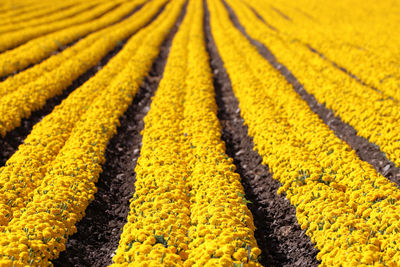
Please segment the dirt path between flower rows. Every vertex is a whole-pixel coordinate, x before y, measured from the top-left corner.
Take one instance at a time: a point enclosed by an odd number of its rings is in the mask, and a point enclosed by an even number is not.
[[[339,138],[349,144],[352,149],[355,150],[360,159],[369,163],[381,174],[393,182],[400,186],[400,168],[396,167],[394,163],[388,159],[384,153],[374,144],[370,142],[365,138],[357,135],[357,131],[350,125],[342,121],[339,116],[335,116],[334,112],[318,102],[313,95],[307,92],[307,90],[290,71],[287,67],[280,63],[269,49],[261,43],[254,39],[253,39],[248,35],[231,8],[225,3],[224,3],[228,10],[232,21],[235,25],[258,50],[263,57],[270,62],[271,65],[280,72],[293,87],[296,92],[306,101],[312,111],[316,113],[323,121],[335,134]]]
[[[315,259],[318,252],[312,244],[310,239],[300,227],[296,218],[296,210],[283,195],[276,195],[281,184],[273,178],[267,166],[262,165],[262,158],[254,149],[253,139],[248,134],[248,127],[244,126],[237,100],[232,90],[230,81],[211,35],[208,10],[206,14],[206,31],[208,51],[211,57],[211,64],[214,74],[214,84],[216,91],[216,98],[218,106],[218,116],[223,127],[223,133],[222,137],[226,144],[228,155],[233,158],[238,172],[241,176],[247,199],[253,202],[248,205],[253,215],[256,228],[255,236],[258,244],[262,251],[261,262],[264,266],[317,266],[319,262]]]
[[[128,38],[116,44],[114,49],[107,53],[97,65],[91,68],[79,77],[68,87],[64,90],[62,94],[53,97],[47,100],[45,106],[37,111],[33,111],[30,117],[21,120],[21,124],[22,125],[7,133],[5,137],[0,139],[0,167],[4,166],[6,162],[15,152],[20,144],[22,144],[25,139],[31,131],[34,125],[40,121],[44,117],[53,111],[54,107],[60,104],[72,92],[97,73],[103,66],[107,64],[110,59],[120,51],[128,39]],[[48,58],[46,58],[38,63],[30,66],[5,77],[0,77],[0,82],[11,76],[15,75],[35,65],[39,64]],[[138,11],[143,5],[136,8],[129,14],[117,22],[110,24],[110,26],[120,22],[128,18]],[[76,40],[70,44],[61,48],[53,53],[52,55],[56,54],[73,45],[80,40]],[[160,13],[157,13],[156,17]]]
[[[85,216],[77,225],[78,232],[70,237],[66,245],[66,249],[57,260],[53,260],[54,266],[88,266],[95,267],[106,266],[112,263],[112,257],[115,253],[124,226],[130,209],[129,202],[134,192],[135,174],[134,169],[139,156],[142,143],[142,137],[140,133],[144,127],[143,119],[150,108],[151,98],[154,94],[162,77],[172,40],[184,16],[186,9],[186,4],[177,22],[162,45],[159,56],[154,62],[151,70],[141,86],[131,105],[119,121],[121,125],[118,129],[116,134],[109,142],[106,152],[106,162],[97,184],[98,191],[93,202],[87,207]]]

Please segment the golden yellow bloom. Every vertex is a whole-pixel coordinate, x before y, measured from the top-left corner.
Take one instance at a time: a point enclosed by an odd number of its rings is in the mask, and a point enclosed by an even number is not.
[[[297,219],[303,230],[308,229],[307,233],[320,251],[317,258],[321,260],[323,265],[363,263],[363,255],[368,255],[365,260],[374,264],[386,256],[392,248],[399,248],[397,242],[382,242],[386,240],[396,240],[400,237],[398,228],[389,228],[389,222],[400,213],[398,189],[395,185],[377,173],[368,163],[361,161],[351,148],[335,136],[325,124],[311,110],[280,73],[273,68],[258,52],[256,48],[233,26],[226,9],[219,0],[207,0],[211,17],[211,30],[221,57],[228,74],[243,117],[249,128],[249,134],[253,137],[255,148],[263,158],[263,163],[268,164],[274,176],[282,185],[278,193],[285,192],[287,197],[296,208]],[[350,110],[353,118],[360,118],[359,113],[368,118],[377,110],[366,107],[371,102],[365,93],[366,100],[357,100],[357,105],[343,93],[343,85],[334,90],[325,79],[315,81],[323,70],[312,69],[318,64],[328,71],[332,69],[330,63],[322,62],[320,57],[309,51],[307,47],[298,42],[294,42],[279,31],[272,30],[256,16],[246,3],[236,0],[227,0],[249,35],[268,46],[278,58],[282,62],[296,75],[303,84],[312,86],[312,93],[329,103],[347,104],[333,110]],[[266,4],[258,0],[249,0],[250,5],[264,14],[274,13],[260,9]],[[375,131],[375,126],[366,120],[361,132],[366,133]],[[362,102],[363,110],[358,110],[358,101]],[[399,116],[397,111],[387,117]],[[380,139],[385,144],[389,143],[384,137]],[[321,95],[329,95],[330,99]]]
[[[144,120],[143,143],[140,157],[136,166],[136,191],[135,198],[131,203],[131,210],[121,238],[119,247],[114,258],[115,266],[128,263],[157,265],[172,263],[176,266],[222,266],[230,266],[240,261],[252,266],[260,266],[256,255],[247,260],[248,250],[241,248],[243,244],[249,248],[257,248],[254,236],[254,227],[251,214],[247,207],[243,198],[237,195],[244,195],[239,176],[233,172],[232,159],[225,157],[225,147],[221,139],[221,127],[218,122],[212,79],[208,56],[205,47],[203,20],[204,11],[202,1],[198,0],[189,0],[186,15],[173,41],[163,76],[152,102],[150,110]],[[140,238],[142,234],[154,236],[156,243],[148,254],[140,257],[130,248],[133,236]],[[163,188],[163,190],[145,190],[144,188]],[[237,262],[232,259],[234,255],[238,257]],[[154,235],[151,229],[157,230]]]

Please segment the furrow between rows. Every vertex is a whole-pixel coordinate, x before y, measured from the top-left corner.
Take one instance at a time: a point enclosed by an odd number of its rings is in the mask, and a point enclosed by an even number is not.
[[[364,86],[313,52],[302,43],[270,30],[264,23],[257,18],[251,10],[239,1],[229,0],[228,2],[235,11],[241,22],[249,35],[270,49],[279,62],[288,68],[305,88],[307,92],[313,95],[319,103],[323,104],[356,130],[358,135],[367,139],[381,150],[389,160],[399,165],[400,146],[399,131],[397,124],[400,114],[400,105],[396,100],[369,87]]]
[[[2,14],[0,16],[1,22],[0,20],[0,25],[2,26],[29,20],[44,16],[62,9],[70,7],[76,4],[76,0],[68,0],[64,1],[52,1],[52,5],[49,5],[48,2],[43,2],[45,1],[39,3],[35,1],[30,2],[26,1],[23,3],[19,3],[19,6],[14,4],[14,6],[8,10],[2,10]]]
[[[15,22],[11,24],[4,25],[0,25],[0,34],[10,33],[11,32],[18,31],[21,33],[21,29],[27,30],[27,28],[35,26],[36,28],[40,25],[51,23],[62,20],[69,19],[74,19],[74,15],[75,16],[84,12],[91,8],[93,8],[105,1],[103,0],[91,0],[86,2],[69,6],[66,6],[60,10],[53,11],[52,13],[44,17],[31,20],[27,20],[20,22]],[[65,28],[65,25],[61,26]]]
[[[242,116],[249,128],[249,135],[253,137],[255,147],[263,158],[263,163],[268,165],[275,179],[279,180],[282,185],[278,193],[285,192],[287,197],[296,208],[296,216],[302,229],[307,229],[307,234],[319,250],[317,257],[325,266],[340,263],[344,265],[382,263],[393,266],[398,260],[396,256],[397,247],[399,198],[400,192],[396,185],[376,172],[371,165],[361,160],[347,144],[338,138],[318,116],[310,110],[307,104],[293,89],[292,85],[266,60],[259,54],[257,50],[234,25],[222,2],[218,0],[208,0],[211,19],[211,27],[215,42],[231,81],[233,90],[239,101]]]
[[[222,126],[222,138],[226,144],[228,155],[233,158],[246,193],[246,198],[251,201],[248,205],[253,215],[256,228],[255,237],[261,250],[261,263],[265,266],[316,266],[320,263],[316,260],[317,251],[298,223],[296,217],[296,210],[284,196],[277,195],[277,191],[281,185],[278,181],[274,180],[267,166],[263,165],[261,156],[254,150],[253,140],[248,134],[248,129],[241,116],[237,100],[233,93],[230,81],[217,50],[209,26],[209,14],[207,10],[205,18],[207,20],[206,27],[206,35],[208,43],[208,50],[211,57],[211,63],[214,75],[214,84],[216,91],[216,100],[218,104],[218,116]]]
[[[186,4],[177,22],[160,48],[160,54],[153,64],[152,68],[142,84],[132,103],[120,120],[121,125],[117,130],[117,134],[110,140],[105,154],[106,162],[103,167],[103,171],[96,185],[98,189],[94,200],[85,211],[85,216],[77,225],[77,232],[68,239],[65,252],[61,253],[59,258],[52,263],[56,266],[104,266],[112,263],[112,258],[115,254],[123,227],[127,221],[127,217],[129,210],[129,201],[134,192],[135,173],[134,168],[139,157],[142,144],[142,137],[141,132],[144,127],[143,119],[150,108],[151,99],[155,92],[162,77],[172,40],[185,14]]]
[[[32,81],[17,87],[11,92],[0,98],[0,134],[4,135],[9,131],[19,126],[22,118],[28,118],[32,112],[41,108],[47,99],[59,94],[80,75],[93,66],[117,44],[136,32],[158,14],[160,10],[165,4],[167,0],[155,0],[150,2],[146,5],[146,9],[142,9],[126,20],[101,32],[92,36],[85,40],[66,50],[64,54],[57,55],[40,65],[18,75],[23,77],[20,81],[27,79]],[[88,50],[85,45],[89,43],[92,46]],[[41,75],[42,69],[47,70]],[[67,60],[62,61],[65,56]],[[57,66],[59,60],[61,65]]]
[[[13,49],[11,49],[0,54],[0,77],[4,77],[14,73],[15,72],[24,69],[30,65],[37,63],[48,57],[55,52],[60,50],[67,45],[84,37],[89,34],[113,25],[128,17],[137,7],[145,2],[144,0],[136,0],[138,1],[127,2],[120,5],[100,18],[81,24],[69,27],[46,35],[40,36],[25,43]],[[13,42],[12,39],[5,38],[3,42],[7,43],[8,41]]]
[[[382,11],[388,8],[387,3],[362,3],[375,11],[370,14],[366,14],[363,8],[355,8],[353,13],[348,14],[345,6],[353,3],[340,1],[322,6],[314,5],[310,1],[305,4],[299,1],[287,4],[283,1],[265,1],[251,0],[246,2],[261,13],[264,18],[280,30],[282,34],[286,35],[290,38],[310,45],[325,55],[329,61],[355,75],[365,84],[386,94],[400,101],[400,70],[398,62],[398,40],[397,28],[391,28],[395,23],[396,18],[390,17],[390,13]],[[294,19],[289,22],[267,8],[272,4],[281,8]],[[307,5],[310,13],[319,20],[311,19],[303,13]],[[396,5],[389,5],[391,10],[398,9]],[[363,16],[369,16],[369,20],[362,20]],[[346,19],[338,21],[338,16]],[[392,33],[388,37],[385,32]],[[377,18],[382,23],[376,23]]]
[[[140,157],[135,169],[136,173],[135,192],[130,206],[131,210],[122,234],[119,247],[113,260],[113,266],[139,265],[212,266],[259,266],[258,257],[260,253],[253,235],[254,227],[251,214],[247,207],[239,175],[235,173],[232,161],[225,153],[225,145],[221,139],[221,129],[218,121],[212,77],[205,45],[203,23],[203,4],[201,0],[191,0],[188,5],[188,11],[173,41],[164,74],[151,105],[150,111],[144,119],[143,144]]]
[[[21,125],[7,133],[4,138],[0,138],[0,168],[4,166],[8,160],[17,150],[31,132],[34,126],[53,111],[56,106],[60,105],[62,101],[68,97],[73,91],[81,86],[86,82],[108,63],[111,58],[120,51],[126,41],[126,40],[119,44],[103,58],[101,60],[98,64],[87,71],[75,80],[72,83],[63,93],[47,100],[45,105],[39,110],[32,112],[30,117],[21,120]]]
[[[169,4],[156,20],[146,28],[140,31],[128,41],[122,50],[95,76],[75,91],[57,108],[36,127],[28,137],[29,141],[24,143],[26,150],[20,148],[17,152],[28,160],[15,156],[13,163],[0,170],[3,185],[0,200],[5,203],[1,205],[1,219],[3,231],[0,236],[1,258],[4,264],[24,265],[28,264],[45,265],[58,256],[59,252],[65,249],[65,242],[76,230],[75,223],[84,217],[84,210],[94,197],[96,190],[95,184],[102,170],[101,165],[105,160],[104,155],[107,143],[114,134],[119,123],[118,119],[126,110],[133,99],[141,82],[147,74],[159,51],[159,47],[178,17],[183,3],[174,2]],[[20,176],[15,174],[21,170]]]
[[[9,33],[0,35],[0,52],[5,52],[3,51],[9,50],[27,42],[37,37],[52,33],[60,30],[64,30],[69,27],[75,27],[89,22],[100,18],[104,15],[116,9],[120,5],[119,0],[114,3],[112,2],[104,3],[94,7],[94,8],[81,13],[72,18],[53,22],[46,24],[19,30]]]
[[[0,98],[16,90],[17,88],[34,81],[46,73],[58,68],[66,61],[70,59],[79,60],[79,54],[86,50],[88,51],[95,43],[101,41],[107,35],[114,31],[128,22],[132,16],[142,8],[144,4],[142,1],[137,1],[135,7],[125,16],[96,31],[87,33],[87,34],[71,42],[64,45],[60,44],[54,51],[47,55],[43,54],[44,58],[36,58],[28,54],[22,56],[25,67],[19,69],[10,74],[7,75],[0,78]]]
[[[307,92],[307,90],[289,69],[284,64],[280,63],[271,51],[262,43],[254,39],[247,33],[245,28],[241,24],[231,7],[226,3],[224,3],[230,14],[230,17],[235,25],[258,50],[261,55],[278,71],[280,72],[293,87],[296,92],[306,101],[311,110],[316,113],[335,134],[339,138],[348,143],[361,159],[372,165],[379,173],[398,185],[400,187],[400,169],[391,161],[387,157],[378,146],[372,143],[367,139],[357,134],[357,132],[352,126],[345,122],[337,115],[334,112],[318,102],[313,95]]]

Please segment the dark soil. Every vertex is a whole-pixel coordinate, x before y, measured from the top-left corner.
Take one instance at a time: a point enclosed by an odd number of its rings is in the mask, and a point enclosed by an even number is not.
[[[206,15],[206,33],[208,51],[211,57],[211,64],[214,75],[214,84],[216,91],[216,99],[218,106],[218,116],[223,128],[222,137],[226,145],[228,155],[233,158],[238,172],[241,176],[247,199],[252,202],[248,206],[253,215],[255,224],[257,228],[255,235],[258,245],[262,251],[260,262],[265,266],[317,266],[319,263],[316,258],[318,250],[314,248],[309,238],[301,229],[296,218],[296,210],[285,197],[276,195],[281,183],[273,179],[268,167],[263,165],[261,156],[254,149],[253,139],[248,134],[248,129],[241,116],[237,101],[232,90],[230,81],[217,50],[210,31],[208,9]]]
[[[59,258],[53,261],[54,266],[106,266],[112,263],[112,257],[115,253],[124,226],[130,209],[129,202],[134,192],[134,186],[136,174],[134,171],[142,143],[142,137],[140,133],[144,126],[143,118],[150,108],[151,98],[154,94],[162,77],[163,72],[173,38],[183,18],[186,8],[186,4],[177,22],[162,45],[160,54],[153,64],[152,68],[139,90],[132,103],[120,120],[121,125],[118,129],[117,133],[109,142],[106,152],[106,162],[97,184],[98,191],[93,202],[87,207],[85,216],[77,225],[78,232],[70,237],[66,245],[66,251],[62,252]]]
[[[273,6],[271,6],[271,9],[275,11],[277,13],[283,18],[291,22],[292,22],[292,19],[288,16],[282,12],[282,11],[277,8]]]
[[[308,93],[304,87],[290,71],[287,67],[277,61],[277,60],[270,50],[261,43],[253,39],[248,35],[231,8],[225,3],[231,18],[235,25],[258,50],[261,55],[270,62],[271,65],[280,72],[293,87],[296,92],[306,101],[312,111],[316,113],[330,129],[334,132],[336,136],[350,145],[353,150],[355,150],[360,159],[369,163],[381,174],[393,182],[400,186],[400,169],[391,161],[385,155],[376,144],[370,142],[365,138],[357,135],[357,131],[351,126],[341,120],[340,116],[335,116],[334,112],[318,102],[313,95]],[[347,71],[342,69],[345,73]],[[358,77],[351,77],[355,79]]]
[[[47,100],[45,105],[42,109],[32,112],[31,116],[27,118],[21,120],[21,126],[20,126],[9,132],[8,132],[4,138],[0,138],[0,167],[5,165],[6,162],[18,148],[19,145],[23,143],[23,142],[27,136],[31,131],[33,126],[40,121],[44,117],[50,113],[51,113],[55,106],[59,105],[69,94],[79,87],[84,83],[106,64],[114,55],[120,51],[126,41],[120,43],[101,60],[97,65],[90,69],[75,80],[68,88],[63,91],[63,93]]]
[[[362,85],[370,88],[380,93],[382,93],[383,92],[375,87],[369,85],[362,81],[359,77],[352,73],[347,69],[341,66],[335,62],[326,57],[324,54],[313,47],[309,44],[306,44],[306,45],[310,51],[316,54],[331,64],[336,68],[338,69],[352,78]]]
[[[5,165],[6,162],[23,142],[32,129],[34,125],[47,115],[58,105],[72,92],[79,87],[98,72],[103,66],[107,64],[110,59],[119,52],[130,37],[117,43],[114,49],[109,52],[98,64],[90,69],[73,82],[68,88],[64,90],[62,94],[47,100],[45,106],[41,109],[33,112],[29,118],[25,118],[21,120],[21,126],[16,128],[8,133],[4,138],[0,138],[0,167]],[[164,5],[145,26],[151,23],[164,9],[165,5]],[[125,19],[132,15],[144,5],[140,5],[133,11],[122,19]]]
[[[264,19],[251,5],[245,3],[250,10],[251,8],[251,10],[256,16],[259,20],[260,20],[271,29],[277,32],[279,32],[278,29],[273,26],[266,21]]]
[[[247,199],[251,201],[248,206],[252,213],[256,227],[255,237],[262,252],[260,262],[265,266],[317,266],[320,262],[315,258],[318,252],[297,222],[295,209],[284,196],[276,195],[281,183],[273,179],[268,167],[262,164],[262,157],[254,149],[253,139],[248,135],[248,128],[244,124],[237,101],[232,90],[230,81],[214,43],[210,30],[208,9],[206,7],[205,28],[208,49],[211,58],[210,63],[213,70],[218,108],[218,117],[222,126],[222,138],[226,145],[228,155],[233,158],[238,172],[241,176]],[[86,208],[86,216],[77,224],[78,232],[69,238],[65,251],[61,253],[59,258],[53,261],[55,266],[104,266],[112,263],[112,258],[118,246],[119,239],[129,211],[129,201],[134,191],[135,174],[134,169],[140,153],[142,137],[140,133],[144,126],[143,119],[150,107],[151,99],[161,79],[171,43],[186,10],[186,5],[178,21],[162,45],[160,54],[153,64],[152,68],[130,106],[120,120],[121,124],[116,135],[109,142],[106,152],[106,162],[97,184],[98,191],[93,202]],[[310,95],[288,69],[277,61],[273,54],[262,44],[250,38],[240,24],[232,10],[228,7],[233,22],[259,50],[262,55],[278,70],[286,77],[296,91],[334,132],[340,138],[345,141],[356,151],[360,158],[372,164],[377,171],[400,185],[400,170],[389,161],[377,146],[358,136],[354,128],[345,123],[330,110],[316,101],[314,96]],[[10,132],[0,142],[0,166],[4,165],[7,160],[16,150],[30,132],[34,124],[38,122],[75,89],[85,82],[107,63],[124,45],[124,40],[98,64],[82,75],[60,95],[48,100],[43,109],[33,112],[30,118],[22,120],[21,126]]]
[[[307,46],[310,51],[318,55],[323,59],[327,61],[335,67],[343,72],[364,86],[366,86],[379,92],[382,93],[380,90],[363,82],[361,79],[352,73],[347,69],[341,66],[335,62],[327,58],[324,54],[313,47],[310,44],[306,43],[305,45]],[[247,6],[256,16],[259,20],[260,20],[267,26],[271,29],[277,32],[279,32],[279,30],[266,21],[253,7],[247,4]],[[296,8],[296,10],[303,14],[303,15],[316,22],[318,21],[313,17],[301,10]],[[277,12],[286,19],[287,16],[280,11],[275,8],[271,8]],[[225,5],[227,5],[226,2]],[[233,10],[230,11],[233,12]]]

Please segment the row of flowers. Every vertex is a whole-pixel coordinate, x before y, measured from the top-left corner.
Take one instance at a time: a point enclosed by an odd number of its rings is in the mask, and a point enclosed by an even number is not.
[[[99,18],[76,25],[51,33],[33,39],[13,49],[3,52],[0,56],[0,77],[2,77],[23,69],[44,59],[50,56],[60,49],[69,44],[80,39],[90,33],[95,32],[112,24],[116,23],[128,15],[141,4],[145,2],[144,0],[140,0],[136,1],[130,1],[119,6]],[[5,34],[2,41],[5,45],[8,42],[14,42],[10,34]],[[101,8],[105,8],[104,4]],[[114,5],[109,3],[107,5]]]
[[[25,21],[57,11],[61,9],[71,7],[77,0],[67,0],[63,1],[59,0],[52,1],[44,1],[39,2],[34,0],[24,0],[16,2],[11,0],[5,0],[0,3],[0,25],[10,24]],[[49,5],[50,2],[53,4]]]
[[[92,78],[82,86],[76,90],[58,107],[48,116],[43,119],[39,124],[34,127],[31,133],[13,156],[7,161],[6,166],[0,169],[0,180],[4,186],[1,190],[5,194],[1,201],[3,208],[0,209],[2,225],[6,225],[13,217],[13,212],[24,207],[30,192],[41,182],[43,173],[58,153],[68,138],[75,124],[97,96],[108,84],[111,79],[119,72],[141,44],[144,38],[136,38],[135,43],[131,42],[101,70]],[[131,30],[130,33],[134,32],[139,26],[147,21],[145,16],[134,16],[135,22],[139,24]],[[116,32],[116,27],[120,26],[119,24],[107,31],[99,33],[111,35],[112,32]],[[28,186],[18,186],[13,189],[13,185],[17,183],[28,183]],[[134,24],[127,22],[130,27]],[[165,1],[157,1],[162,4]],[[35,183],[36,185],[32,185],[29,183]],[[89,44],[85,42],[83,44]]]
[[[142,265],[157,266],[260,266],[257,259],[260,252],[254,237],[254,226],[251,214],[247,207],[242,185],[231,159],[225,154],[225,146],[221,139],[221,127],[218,120],[212,77],[205,45],[203,22],[203,2],[199,0],[190,0],[187,8],[186,15],[173,41],[163,76],[152,102],[150,110],[144,120],[143,143],[141,154],[136,167],[135,193],[130,206],[131,210],[120,240],[119,247],[114,258],[114,266]]]
[[[209,0],[212,32],[223,61],[232,83],[233,90],[239,101],[241,112],[249,129],[249,133],[254,139],[255,147],[263,158],[263,163],[269,165],[275,179],[279,180],[282,185],[277,193],[285,193],[287,197],[296,208],[297,219],[303,229],[307,229],[307,233],[320,251],[317,257],[322,261],[322,266],[341,265],[379,264],[394,267],[400,260],[398,240],[400,228],[400,192],[395,185],[380,175],[368,164],[360,160],[352,149],[337,137],[329,129],[307,105],[286,81],[284,77],[267,62],[231,22],[227,11],[219,0]],[[233,4],[238,15],[242,10]]]
[[[379,89],[400,101],[400,67],[398,63],[400,52],[399,45],[400,39],[396,25],[400,6],[397,2],[383,2],[365,1],[361,3],[357,1],[330,1],[325,5],[319,5],[317,1],[311,0],[304,0],[292,2],[289,6],[286,1],[271,1],[250,0],[245,1],[258,11],[260,15],[280,32],[288,35],[293,39],[297,39],[311,46],[323,54],[328,59],[343,67],[369,85]],[[268,6],[272,5],[278,10],[291,19],[287,20]]]
[[[396,100],[389,96],[363,85],[311,51],[301,42],[294,41],[286,36],[271,29],[257,17],[249,8],[238,1],[229,1],[249,35],[267,46],[276,57],[278,61],[287,67],[305,88],[307,92],[315,96],[319,103],[324,103],[326,107],[333,110],[345,122],[354,127],[359,135],[368,139],[382,150],[391,161],[400,167],[400,131],[396,124],[400,119],[400,106]]]
[[[16,22],[5,24],[4,23],[0,24],[0,34],[3,34],[7,32],[18,31],[22,29],[39,25],[44,25],[42,24],[58,21],[64,19],[71,19],[69,18],[78,14],[96,6],[105,0],[92,0],[79,4],[71,5],[69,6],[64,3],[55,6],[60,9],[54,11],[50,14],[43,16],[36,17],[35,13],[41,13],[43,9],[37,9],[29,14],[35,17],[33,19]],[[53,26],[52,31],[56,30],[58,28]],[[75,24],[78,22],[76,21],[73,23]]]
[[[95,33],[79,42],[74,46],[38,65],[4,82],[7,85],[13,85],[7,90],[11,92],[0,98],[0,134],[4,136],[9,131],[20,125],[21,119],[29,117],[32,111],[42,108],[45,104],[47,99],[59,94],[69,86],[76,79],[86,71],[97,64],[106,54],[114,48],[117,43],[125,39],[142,27],[152,18],[167,0],[157,0],[149,3],[146,8],[139,11],[129,18],[117,24]],[[23,85],[14,82],[21,77],[20,82]],[[32,82],[22,83],[30,78]]]
[[[30,40],[43,35],[54,32],[58,30],[67,28],[71,26],[78,25],[90,21],[103,15],[116,6],[117,6],[117,3],[109,3],[111,2],[102,4],[91,9],[66,19],[44,24],[45,25],[37,25],[39,26],[25,28],[5,34],[0,35],[0,52],[13,48]]]
[[[0,194],[2,203],[3,218],[2,232],[0,234],[0,266],[24,266],[28,264],[40,266],[48,266],[50,260],[56,258],[65,247],[66,238],[76,231],[75,223],[84,216],[84,211],[96,192],[95,184],[101,171],[106,147],[109,140],[116,132],[119,122],[118,118],[125,112],[157,55],[161,44],[176,20],[182,7],[182,2],[170,3],[154,22],[141,30],[128,41],[121,52],[117,55],[95,76],[75,91],[47,117],[35,127],[25,142],[1,171],[0,177],[3,188]],[[12,204],[6,201],[11,199]]]

